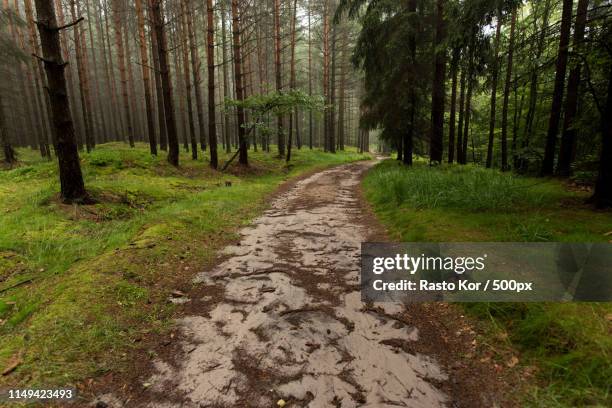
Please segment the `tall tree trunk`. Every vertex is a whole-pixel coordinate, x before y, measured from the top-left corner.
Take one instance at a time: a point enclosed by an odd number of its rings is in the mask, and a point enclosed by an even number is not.
[[[27,84],[31,85],[32,83],[30,67],[27,61],[23,64],[17,64],[15,73],[19,80],[20,91],[24,99],[24,110],[26,126],[25,131],[33,137],[32,142],[37,145],[32,144],[33,148],[38,147],[42,157],[46,157],[47,152],[42,142],[42,137],[41,133],[42,129],[36,126],[36,120],[41,118],[34,117],[36,109],[32,99],[31,90]],[[16,27],[11,19],[11,33],[15,44],[19,44],[22,49],[25,49],[22,36],[19,27]],[[19,14],[18,2],[15,0],[14,3],[15,12]],[[28,83],[21,74],[25,71]],[[8,8],[8,0],[4,0],[5,8]]]
[[[563,177],[569,177],[571,174],[571,166],[575,157],[577,130],[574,126],[574,122],[577,112],[579,89],[581,73],[581,63],[578,59],[570,71],[568,81],[566,102],[564,112],[564,119],[558,166],[558,174]],[[588,8],[589,0],[579,0],[578,3],[574,34],[573,54],[579,54],[584,37]]]
[[[11,74],[12,83],[3,90],[6,94],[12,96],[8,103],[13,107],[9,121],[12,123],[15,130],[15,140],[17,144],[28,144],[35,149],[35,144],[31,140],[32,131],[26,98],[25,91],[25,84],[21,75],[21,61],[15,60],[11,66],[6,72]],[[15,33],[15,27],[8,0],[2,0],[2,8],[9,13],[2,16],[7,18],[6,22],[8,27],[6,30],[11,37],[15,44],[17,44]],[[18,8],[15,8],[14,13],[18,13]],[[4,125],[6,128],[6,118],[4,118]],[[17,99],[17,94],[22,97]],[[5,135],[9,136],[9,132]]]
[[[336,154],[336,127],[337,123],[336,118],[336,79],[337,45],[337,24],[333,24],[331,38],[331,65],[330,96],[329,105],[330,109],[329,132],[329,151]]]
[[[159,55],[158,42],[156,36],[156,30],[154,26],[154,19],[151,12],[150,0],[146,0],[149,2],[148,15],[151,26],[150,34],[151,46],[151,53],[153,61],[153,68],[155,83],[157,114],[157,119],[159,131],[159,136],[160,148],[163,152],[167,150],[167,135],[165,113],[164,97],[162,85],[161,70],[159,62]]]
[[[158,49],[159,63],[159,69],[161,78],[163,94],[164,110],[168,142],[168,162],[175,166],[179,166],[179,148],[172,95],[172,84],[168,61],[167,39],[164,28],[164,21],[162,5],[162,0],[149,0],[153,25],[155,32],[155,42],[154,47]]]
[[[227,14],[225,6],[227,0],[221,0],[221,12],[222,34],[222,56],[223,78],[224,98],[224,102],[230,99],[229,74],[228,64],[229,58],[227,50],[227,27],[226,29]],[[223,112],[224,128],[224,141],[226,153],[231,153],[230,117],[226,112],[225,112]]]
[[[77,70],[79,81],[79,86],[81,105],[85,127],[85,141],[87,152],[91,152],[92,146],[93,128],[89,90],[88,76],[87,69],[85,65],[85,59],[84,55],[86,51],[84,48],[82,32],[81,27],[78,25],[73,28],[74,32],[75,54],[77,62]],[[75,0],[71,0],[71,13],[73,21],[78,20]]]
[[[76,64],[69,64],[65,71],[70,107],[72,116],[75,122],[75,131],[77,144],[81,150],[83,147],[82,136],[84,133],[84,124],[79,123],[79,111],[76,96],[76,87],[73,78],[72,65]],[[70,49],[68,39],[67,30],[60,30],[60,44],[62,48],[62,54],[65,61],[70,61]],[[63,5],[61,1],[56,2],[56,14],[59,26],[66,25]]]
[[[491,71],[492,78],[491,81],[492,94],[491,92],[489,131],[488,147],[487,152],[486,167],[491,169],[493,162],[494,132],[495,132],[496,114],[497,87],[499,71],[498,67],[499,65],[498,60],[500,44],[501,30],[502,22],[501,20],[502,16],[501,9],[499,9],[497,15],[497,23],[495,40],[494,53]],[[467,131],[465,135],[467,141]]]
[[[412,82],[408,90],[409,97],[408,126],[407,131],[403,134],[402,149],[402,160],[405,166],[412,166],[413,162],[414,134],[415,129],[416,109],[417,98],[416,93],[416,85]],[[410,57],[410,61],[413,68],[416,64],[416,34],[414,29],[412,29],[408,37],[408,49]],[[412,14],[416,13],[417,9],[417,0],[409,0],[408,5],[408,11]]]
[[[198,156],[198,148],[195,131],[195,127],[193,107],[191,75],[190,68],[189,45],[188,41],[186,17],[187,11],[185,1],[181,0],[180,5],[180,20],[179,27],[183,63],[183,70],[187,104],[188,121],[189,139],[191,143],[192,160],[197,160]],[[199,84],[195,84],[195,86],[199,86]]]
[[[465,102],[464,121],[464,125],[462,143],[461,152],[460,163],[464,165],[467,164],[467,150],[471,116],[471,103],[473,90],[474,80],[474,56],[473,49],[471,49],[469,59],[469,66],[466,79],[467,83],[467,93]]]
[[[275,68],[276,90],[278,93],[282,92],[282,81],[281,48],[282,50],[281,39],[280,14],[280,0],[274,0],[274,28],[275,50]],[[283,119],[282,115],[278,115],[277,120],[277,140],[279,157],[283,157],[285,153],[285,145],[283,123]]]
[[[329,103],[330,105],[330,40],[329,13],[329,0],[325,0],[323,15],[323,95],[325,102],[328,106],[325,108],[324,119],[324,139],[323,143],[325,152],[330,150],[329,144],[330,134],[330,123]]]
[[[98,2],[94,2],[93,4],[95,15],[95,23],[97,38],[101,44],[100,55],[102,63],[103,75],[104,81],[106,85],[105,90],[107,99],[105,103],[101,103],[106,106],[109,122],[107,122],[105,138],[104,141],[114,140],[114,137],[120,133],[118,130],[118,121],[116,113],[116,99],[115,91],[113,86],[114,82],[110,80],[109,65],[106,49],[107,50],[106,40],[108,40],[103,33],[102,22],[102,5]]]
[[[125,62],[127,71],[128,97],[130,104],[132,115],[132,120],[134,139],[142,140],[141,138],[144,133],[142,129],[143,122],[141,117],[141,113],[145,109],[141,109],[141,101],[136,92],[133,68],[131,47],[130,46],[132,34],[129,30],[129,25],[127,21],[132,17],[127,15],[124,35]],[[126,14],[128,11],[126,8]]]
[[[452,77],[451,94],[449,128],[448,162],[449,163],[454,163],[455,147],[456,112],[457,95],[458,77],[458,69],[460,54],[460,47],[454,47],[451,65],[451,75]]]
[[[217,169],[218,165],[217,142],[216,122],[215,95],[215,52],[214,33],[215,29],[214,20],[214,15],[213,0],[207,0],[207,50],[208,72],[208,115],[209,119],[208,126],[208,132],[211,158],[210,161],[211,168]]]
[[[291,54],[290,61],[290,88],[291,90],[295,89],[296,84],[295,61],[296,34],[297,16],[297,0],[294,0],[293,9],[293,17],[291,23],[291,41],[290,50]],[[290,112],[289,119],[289,134],[287,146],[287,150],[286,161],[289,162],[291,158],[291,154],[293,133],[293,128],[294,114]],[[295,115],[297,118],[297,109]]]
[[[181,64],[182,54],[180,48],[180,35],[179,31],[180,19],[179,13],[174,6],[172,11],[168,10],[170,17],[168,23],[170,36],[171,46],[173,57],[173,62],[175,85],[175,100],[178,104],[177,115],[178,134],[182,142],[184,151],[189,152],[188,128],[185,104],[185,93],[184,74],[181,73]],[[167,3],[175,6],[177,4]],[[175,24],[170,24],[171,21]]]
[[[612,156],[612,65],[608,75],[608,87],[607,100],[604,112],[601,112],[601,120],[602,144],[598,177],[595,188],[594,194],[591,200],[599,208],[608,208],[612,207],[612,160],[610,159]]]
[[[92,77],[90,73],[89,54],[87,49],[86,30],[84,26],[80,25],[74,28],[79,30],[81,40],[81,53],[83,65],[84,79],[86,80],[85,85],[88,108],[87,113],[89,118],[89,122],[91,133],[88,141],[90,150],[94,148],[96,144],[96,136],[99,136],[100,132],[99,127],[101,121],[98,120],[98,116],[93,107],[95,102],[92,103],[92,81]],[[82,16],[82,9],[80,3],[76,3],[76,16]],[[94,91],[94,98],[95,96],[95,87],[93,87]]]
[[[342,31],[342,36],[340,66],[340,76],[339,99],[338,129],[338,148],[343,151],[345,147],[345,120],[346,100],[345,102],[346,94],[346,54],[347,54],[346,50],[348,46],[347,27],[344,27]]]
[[[87,30],[84,25],[79,25],[74,28],[76,34],[78,31],[80,39],[80,53],[82,61],[82,69],[84,77],[84,87],[86,94],[86,99],[87,107],[86,114],[88,118],[88,123],[90,128],[89,137],[86,141],[86,148],[90,151],[96,146],[96,137],[99,137],[100,131],[99,127],[101,122],[98,118],[98,113],[93,107],[96,101],[91,99],[95,97],[95,87],[92,87],[93,80],[90,72],[89,55],[87,47],[87,41],[86,34]],[[76,2],[76,16],[83,16],[82,11],[81,2]],[[86,20],[89,24],[89,17],[85,17]]]
[[[33,56],[33,66],[34,75],[35,89],[43,126],[43,138],[47,157],[51,157],[50,150],[48,144],[48,135],[50,131],[52,136],[54,134],[49,123],[51,110],[50,103],[47,93],[44,90],[47,85],[45,79],[42,62]],[[34,55],[41,55],[41,50],[37,42],[36,29],[33,13],[31,0],[24,0],[24,6],[29,34],[30,50]]]
[[[65,64],[62,57],[58,24],[52,2],[47,0],[35,0],[37,15],[38,28],[40,36],[48,87],[49,99],[52,110],[52,120],[58,158],[62,199],[66,202],[81,202],[86,201],[88,197],[85,188],[82,175],[72,119],[70,111],[64,72]]]
[[[430,162],[434,162],[441,163],[443,159],[444,120],[445,90],[446,52],[446,47],[441,47],[446,37],[445,29],[444,8],[444,0],[437,0],[436,26],[435,43],[435,55],[434,78],[432,93],[432,109],[431,116],[432,124],[430,148]]]
[[[193,10],[188,0],[185,0],[185,8],[188,12],[186,17],[189,40],[189,45],[191,60],[196,107],[198,122],[198,126],[200,146],[204,152],[206,149],[206,137],[205,118],[201,88],[201,83],[200,70],[201,62],[197,46],[197,32],[193,26]],[[214,109],[213,115],[209,120],[209,132],[211,128],[210,121],[215,125]],[[214,85],[213,87],[213,105],[214,103]],[[214,52],[213,54],[213,70],[214,68]],[[207,6],[210,9],[213,5]],[[213,81],[214,79],[214,70],[213,72]],[[209,107],[209,115],[210,113],[210,105]],[[214,9],[213,16],[214,17]],[[212,156],[211,161],[212,164]]]
[[[130,108],[128,88],[126,69],[126,63],[125,52],[123,42],[123,33],[121,17],[121,0],[113,0],[113,11],[115,34],[115,44],[117,48],[117,56],[119,67],[121,88],[122,88],[123,107],[124,115],[127,126],[127,134],[129,143],[131,147],[134,147],[134,137],[132,123],[132,117]]]
[[[509,169],[508,162],[507,132],[508,124],[508,119],[509,99],[511,88],[513,65],[514,44],[515,30],[517,14],[517,8],[515,7],[512,11],[510,35],[508,49],[508,57],[505,82],[504,87],[504,91],[502,112],[501,139],[502,161],[502,166],[501,164],[502,171],[506,171]]]
[[[116,132],[114,140],[125,140],[125,120],[123,116],[122,111],[118,87],[116,81],[116,74],[114,60],[112,50],[112,44],[110,27],[111,15],[112,14],[109,8],[109,0],[104,0],[104,31],[106,35],[102,36],[107,49],[105,51],[108,55],[108,76],[107,80],[110,84],[112,92],[112,96],[113,104],[112,109],[116,118],[115,124],[116,128]],[[103,13],[101,9],[99,13]]]
[[[4,112],[4,105],[2,96],[0,93],[0,145],[2,145],[3,154],[3,158],[4,162],[10,166],[14,164],[17,160],[15,152],[10,141],[10,137],[8,131],[8,127]]]
[[[463,153],[462,154],[463,142],[463,128],[465,116],[465,104],[466,82],[466,71],[465,67],[461,69],[460,84],[459,111],[458,115],[457,138],[456,144],[457,146],[457,162],[460,164]]]
[[[551,0],[545,0],[543,7],[542,23],[539,28],[535,16],[539,14],[538,6],[541,2],[538,0],[532,0],[534,12],[533,27],[533,32],[540,32],[535,45],[535,54],[532,59],[534,62],[531,70],[530,87],[530,92],[527,112],[525,122],[523,139],[520,146],[524,149],[528,147],[533,133],[533,125],[536,114],[536,110],[538,99],[538,84],[539,68],[538,63],[546,46],[546,34],[550,15],[553,8],[551,5]],[[523,171],[527,164],[527,160],[523,157],[518,157],[516,168]]]
[[[157,155],[157,148],[153,110],[153,105],[151,93],[151,89],[150,72],[146,39],[145,32],[145,23],[142,0],[135,0],[135,7],[138,23],[138,28],[141,62],[142,74],[145,100],[146,116],[148,133],[148,137],[150,148],[151,155]]]
[[[514,107],[513,130],[512,146],[513,160],[513,164],[515,169],[519,168],[520,164],[518,152],[518,144],[519,124],[522,119],[524,101],[525,99],[525,92],[524,85],[521,93],[520,104],[518,98],[518,93],[519,83],[518,76],[515,72],[514,85]]]
[[[549,123],[543,162],[541,172],[541,176],[548,176],[553,174],[556,146],[563,99],[565,77],[569,52],[568,52],[572,15],[573,0],[563,0],[563,8],[561,20],[561,26],[558,55],[556,65],[556,72]]]
[[[90,6],[90,0],[85,0],[89,37],[89,42],[91,50],[92,63],[93,93],[94,105],[98,105],[99,109],[95,110],[96,117],[99,115],[98,139],[107,137],[107,124],[106,117],[102,102],[100,85],[97,74],[98,64],[96,53],[96,48],[94,44],[94,38],[92,21],[93,17]],[[92,141],[94,145],[99,141],[94,137]],[[88,67],[89,63],[86,63],[86,67]]]
[[[308,4],[308,82],[309,96],[312,97],[313,86],[312,69],[312,37],[311,33],[312,27],[311,23],[312,7],[310,1]],[[309,147],[311,151],[313,148],[313,114],[312,110],[309,110]]]
[[[244,95],[242,71],[242,60],[241,39],[240,18],[238,4],[238,0],[231,0],[232,19],[233,23],[232,28],[234,55],[235,87],[236,89],[237,101],[244,101]],[[238,106],[237,109],[238,131],[239,149],[239,163],[244,166],[248,166],[248,159],[247,144],[244,126],[245,124],[245,116],[243,106]]]

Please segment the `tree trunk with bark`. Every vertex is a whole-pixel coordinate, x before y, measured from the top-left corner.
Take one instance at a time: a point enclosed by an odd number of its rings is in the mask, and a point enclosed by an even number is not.
[[[290,50],[291,54],[290,61],[290,88],[291,90],[295,89],[296,83],[295,60],[296,35],[297,17],[297,0],[294,0],[293,9],[293,16],[291,24],[291,41]],[[291,153],[293,138],[293,133],[294,113],[289,113],[289,134],[287,146],[287,150],[286,161],[289,162],[291,158]],[[295,117],[297,117],[297,107],[295,113],[296,113]]]
[[[63,61],[60,43],[60,28],[57,23],[53,2],[46,0],[36,0],[37,21],[47,81],[49,98],[51,108],[54,137],[56,144],[56,153],[58,158],[61,190],[61,197],[66,202],[86,202],[88,197],[83,180],[75,137],[74,128],[69,106],[64,70],[67,64]]]
[[[75,53],[77,64],[77,70],[79,82],[79,88],[81,104],[81,108],[83,113],[83,117],[85,134],[84,133],[87,152],[90,152],[92,148],[93,124],[89,91],[89,82],[87,68],[85,65],[85,56],[86,50],[83,43],[83,37],[81,27],[78,25],[73,28],[74,35]],[[71,0],[70,9],[73,21],[77,20],[76,0]]]
[[[153,68],[155,84],[156,101],[157,111],[157,120],[159,131],[159,138],[160,150],[165,151],[167,150],[167,135],[165,115],[164,98],[162,85],[161,70],[159,62],[159,50],[157,45],[156,32],[154,25],[154,19],[151,13],[151,7],[148,7],[148,16],[151,23],[150,37],[151,43],[151,53],[153,61]]]
[[[120,75],[120,79],[123,102],[123,109],[125,120],[127,127],[127,134],[129,143],[131,147],[134,147],[134,137],[132,123],[132,117],[130,107],[126,68],[126,64],[125,51],[123,41],[123,32],[121,14],[121,0],[113,0],[113,11],[115,35],[115,43],[117,50],[117,56]]]
[[[161,78],[163,95],[164,108],[164,112],[168,142],[168,162],[175,166],[179,166],[179,148],[172,95],[172,84],[168,61],[167,39],[164,27],[164,21],[162,5],[162,0],[149,0],[153,25],[155,32],[155,42],[154,47],[158,49],[159,63],[159,69]]]
[[[336,118],[336,76],[337,54],[337,24],[333,24],[331,36],[331,69],[330,91],[329,108],[330,112],[329,129],[329,151],[336,154],[336,127],[337,123]]]
[[[214,15],[213,0],[207,0],[207,50],[208,72],[208,132],[211,158],[210,161],[211,168],[217,169],[218,165],[217,140],[216,128],[215,89],[215,55],[214,50],[215,46],[214,39]]]
[[[227,29],[226,27],[227,13],[225,8],[226,0],[221,0],[221,12],[222,34],[222,60],[223,74],[224,102],[230,99],[229,82],[229,71],[228,66],[229,56],[227,50]],[[224,141],[226,153],[230,153],[231,151],[230,119],[229,114],[223,111],[224,129]]]
[[[508,148],[507,137],[508,119],[509,99],[511,88],[513,65],[514,45],[514,41],[517,13],[517,7],[512,10],[510,34],[508,49],[508,56],[505,82],[504,87],[504,91],[502,113],[501,136],[501,146],[502,162],[501,167],[503,172],[509,170],[508,161]]]
[[[94,137],[92,141],[94,145],[100,141],[104,142],[108,134],[107,127],[107,122],[105,112],[102,101],[100,85],[97,74],[98,64],[96,53],[96,46],[95,48],[92,20],[92,16],[90,4],[90,0],[85,0],[89,37],[89,42],[91,50],[92,66],[93,98],[94,104],[100,107],[94,111],[97,120],[99,115],[98,132],[97,134],[98,138]],[[90,65],[87,62],[86,67]]]
[[[146,38],[145,33],[145,22],[142,1],[144,0],[135,0],[135,6],[138,23],[138,28],[142,73],[145,102],[146,116],[150,151],[152,155],[157,155],[157,146],[154,121],[153,106],[151,91],[150,70],[149,64]]]
[[[313,97],[312,96],[313,87],[312,68],[312,36],[311,32],[312,28],[311,21],[311,16],[312,12],[311,5],[309,2],[308,7],[308,82],[309,96]],[[309,147],[311,151],[313,148],[313,114],[312,110],[309,110]]]
[[[448,163],[453,163],[455,155],[455,141],[456,119],[457,88],[458,84],[458,69],[460,54],[460,47],[453,48],[453,54],[451,64],[451,75],[452,79],[451,90],[450,113],[449,124],[449,133],[448,156]]]
[[[4,112],[4,105],[2,96],[0,93],[0,145],[2,146],[3,154],[3,160],[7,165],[12,166],[17,160],[16,155],[11,143],[6,118]]]
[[[233,23],[232,27],[233,35],[234,62],[235,80],[235,86],[237,98],[238,101],[244,101],[244,95],[242,69],[241,31],[240,28],[240,13],[238,5],[238,0],[231,0],[232,17]],[[238,133],[239,149],[239,163],[244,166],[248,166],[248,157],[246,136],[244,127],[245,123],[245,114],[242,106],[238,106],[237,109]]]
[[[282,75],[281,52],[282,48],[281,39],[280,12],[280,0],[274,0],[274,31],[275,53],[275,71],[276,91],[280,93],[282,90]],[[277,144],[279,157],[283,157],[285,154],[285,143],[283,123],[283,119],[282,115],[277,115]]]
[[[407,130],[403,136],[402,147],[402,160],[405,166],[412,166],[413,162],[414,138],[417,99],[416,92],[416,86],[413,81],[408,91],[409,97],[408,126]],[[408,38],[408,46],[411,64],[414,66],[416,65],[416,33],[414,28],[412,28]],[[411,13],[416,13],[417,9],[417,0],[409,0],[408,5],[408,11]]]
[[[323,43],[323,95],[326,105],[324,115],[324,150],[329,152],[330,126],[330,112],[329,114],[330,95],[330,43],[329,10],[329,0],[326,0],[323,13],[323,37],[322,35]]]
[[[575,158],[577,130],[574,126],[574,121],[577,113],[580,81],[581,73],[581,63],[578,59],[570,71],[568,81],[566,102],[564,112],[564,118],[557,173],[562,177],[569,177],[571,174],[571,167]],[[573,54],[578,55],[581,51],[581,44],[584,39],[585,28],[586,24],[589,0],[579,0],[578,2],[573,44]]]
[[[598,177],[595,188],[594,194],[591,200],[598,208],[612,208],[612,115],[612,66],[608,75],[608,84],[607,101],[601,116],[602,144]]]
[[[553,175],[555,155],[563,97],[565,80],[569,51],[569,42],[572,16],[573,0],[563,0],[563,8],[561,20],[559,47],[556,65],[556,71],[551,109],[545,149],[541,172],[541,176],[548,176]]]
[[[463,128],[465,112],[465,104],[466,82],[466,70],[464,66],[461,70],[460,83],[460,89],[459,106],[458,119],[456,148],[457,162],[459,163],[461,162],[463,143]]]
[[[108,0],[104,0],[104,31],[105,35],[100,36],[103,40],[104,50],[104,55],[109,55],[106,59],[108,64],[107,69],[107,81],[111,87],[112,102],[111,111],[112,109],[115,125],[115,135],[124,138],[125,128],[118,88],[116,83],[113,54],[112,51],[112,44],[109,21],[111,20],[111,13],[108,6]],[[102,5],[100,8],[100,20],[102,17]]]
[[[461,151],[461,157],[457,159],[461,162],[459,163],[464,165],[467,164],[467,152],[469,131],[470,127],[471,113],[471,103],[473,91],[474,81],[474,54],[472,48],[469,55],[468,70],[466,78],[467,86],[467,91],[465,103],[464,120],[464,125],[462,142]]]
[[[192,159],[197,161],[198,155],[198,148],[195,130],[195,124],[193,107],[192,90],[189,49],[187,22],[187,9],[185,1],[181,0],[180,5],[180,16],[179,29],[182,54],[185,89],[187,104],[188,124],[189,138],[191,146]],[[199,84],[193,84],[195,87],[199,86]]]
[[[340,66],[340,77],[339,98],[338,109],[339,107],[338,122],[338,149],[342,151],[345,149],[345,138],[346,133],[345,128],[346,94],[346,65],[348,62],[346,57],[348,44],[347,32],[348,28],[343,26],[342,33],[342,42],[340,46],[341,51]]]
[[[186,17],[187,21],[187,26],[189,41],[189,46],[193,79],[193,83],[197,116],[198,120],[198,128],[200,147],[203,151],[206,151],[206,135],[205,118],[202,93],[201,88],[201,83],[200,70],[201,62],[197,46],[197,32],[194,28],[193,15],[193,11],[188,0],[184,0],[187,13]],[[210,120],[215,124],[214,111],[213,113],[213,117],[209,119],[209,131],[210,129]],[[214,86],[213,88],[213,103],[214,101]],[[214,58],[213,60],[213,68],[214,66]]]
[[[445,89],[446,55],[446,49],[443,45],[446,35],[445,30],[444,7],[444,0],[437,0],[436,5],[437,10],[436,15],[435,52],[434,79],[432,91],[432,104],[431,119],[432,123],[430,147],[430,162],[437,163],[441,163],[443,159],[444,121]]]
[[[491,86],[492,90],[491,97],[488,146],[487,151],[486,167],[491,168],[493,164],[493,157],[494,137],[496,118],[497,85],[498,83],[499,67],[498,59],[500,44],[501,31],[502,21],[501,22],[502,14],[500,9],[497,15],[497,23],[493,59],[491,71]],[[467,133],[466,135],[463,137],[467,137]]]
[[[46,84],[44,71],[42,62],[34,56],[32,66],[34,73],[35,90],[41,116],[43,129],[43,140],[47,154],[47,157],[51,157],[48,141],[48,137],[49,131],[54,134],[49,123],[51,110],[48,95],[45,91]],[[31,0],[24,0],[24,5],[29,35],[30,50],[33,55],[41,55],[41,50],[37,42],[36,31]]]
[[[36,120],[41,118],[35,117],[35,103],[34,105],[30,87],[32,83],[29,64],[26,60],[23,64],[17,64],[15,70],[16,75],[19,79],[19,90],[24,98],[25,131],[32,136],[31,147],[39,149],[42,157],[46,157],[47,153],[42,142],[42,137],[41,133],[42,129],[36,126]],[[11,18],[10,26],[12,38],[15,43],[20,45],[22,49],[25,49],[19,27],[15,26]],[[15,0],[14,5],[16,13],[19,13],[18,2]],[[4,0],[5,8],[8,8],[8,0]],[[21,72],[26,72],[27,82]]]

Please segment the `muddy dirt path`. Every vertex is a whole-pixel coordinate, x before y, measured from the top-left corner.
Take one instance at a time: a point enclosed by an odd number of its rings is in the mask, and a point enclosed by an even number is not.
[[[427,407],[444,406],[448,397],[434,385],[445,380],[446,376],[432,360],[424,355],[407,353],[396,344],[419,339],[418,330],[392,317],[403,310],[403,305],[385,304],[380,308],[364,308],[358,291],[360,243],[368,239],[374,231],[360,203],[359,184],[361,176],[374,162],[360,162],[322,171],[298,182],[289,190],[277,197],[269,210],[241,233],[242,239],[238,245],[226,248],[224,261],[212,270],[201,273],[195,278],[203,293],[216,294],[199,300],[215,303],[204,313],[184,317],[178,323],[183,334],[180,356],[174,362],[155,360],[156,373],[148,380],[150,393],[156,395],[149,407],[226,407],[230,406],[273,407],[283,398],[290,407]]]

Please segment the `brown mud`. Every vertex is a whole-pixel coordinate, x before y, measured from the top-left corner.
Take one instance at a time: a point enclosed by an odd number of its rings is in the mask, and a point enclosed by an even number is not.
[[[210,270],[199,273],[195,279],[196,289],[187,294],[184,316],[177,321],[178,335],[172,353],[163,353],[152,362],[153,368],[142,380],[140,391],[127,397],[120,392],[102,395],[94,402],[111,407],[135,406],[152,407],[275,407],[281,398],[290,407],[376,407],[509,406],[513,403],[506,397],[511,382],[504,370],[478,359],[475,332],[454,307],[440,304],[409,306],[391,303],[367,304],[361,303],[359,289],[360,243],[369,240],[383,240],[384,234],[364,204],[359,187],[361,177],[374,162],[360,162],[318,172],[291,185],[276,196],[269,210],[241,232],[241,241],[225,249],[222,261]]]

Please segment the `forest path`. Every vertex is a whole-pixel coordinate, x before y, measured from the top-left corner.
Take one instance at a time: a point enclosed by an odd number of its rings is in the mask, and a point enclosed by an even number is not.
[[[242,230],[240,244],[225,249],[226,258],[211,271],[202,272],[196,278],[205,308],[178,321],[184,336],[181,355],[174,362],[155,361],[156,372],[150,379],[151,407],[226,407],[230,406],[273,407],[280,398],[286,400],[291,407],[367,406],[372,407],[431,407],[444,405],[447,397],[432,384],[447,378],[429,358],[403,351],[401,344],[418,340],[418,330],[391,316],[404,310],[402,305],[386,304],[376,309],[364,309],[359,293],[360,243],[370,238],[377,228],[361,201],[359,186],[361,177],[375,162],[359,162],[319,172],[294,184],[292,188],[276,197],[270,208],[249,227]]]

